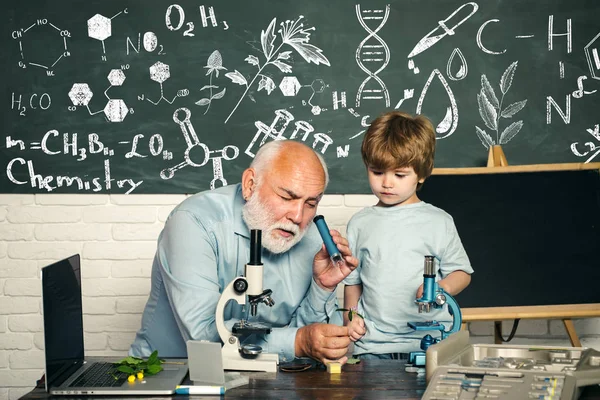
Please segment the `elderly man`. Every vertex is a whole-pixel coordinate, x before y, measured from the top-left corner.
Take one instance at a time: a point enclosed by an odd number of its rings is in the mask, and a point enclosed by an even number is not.
[[[185,200],[172,211],[159,238],[152,269],[151,292],[143,314],[142,325],[130,350],[130,355],[147,356],[156,349],[162,357],[186,357],[186,340],[220,341],[215,322],[215,310],[222,290],[236,277],[244,274],[245,265],[249,260],[251,229],[262,229],[264,287],[272,289],[275,306],[258,306],[257,319],[270,324],[273,329],[269,335],[253,335],[252,342],[262,347],[265,352],[279,354],[280,361],[288,361],[296,357],[309,357],[321,361],[338,360],[343,363],[350,341],[337,308],[335,288],[359,263],[352,255],[347,240],[332,229],[333,239],[346,261],[342,267],[334,266],[312,221],[328,182],[328,173],[324,161],[315,151],[301,143],[287,140],[270,142],[261,148],[248,169],[243,172],[242,183],[196,194]],[[229,326],[245,316],[239,304],[232,302],[225,310],[225,322]]]

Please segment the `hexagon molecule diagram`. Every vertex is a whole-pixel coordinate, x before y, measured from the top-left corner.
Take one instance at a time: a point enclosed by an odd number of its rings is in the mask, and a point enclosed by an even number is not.
[[[111,85],[104,93],[108,100],[108,101],[104,108],[96,112],[92,112],[89,106],[93,93],[87,83],[74,83],[68,94],[71,101],[74,106],[84,106],[87,108],[90,115],[95,115],[103,111],[107,119],[111,122],[123,122],[129,111],[125,103],[122,99],[111,99],[107,93],[110,88],[114,86],[121,86],[124,82],[126,78],[124,72],[120,69],[112,69],[108,75],[107,78]]]
[[[296,96],[301,86],[300,82],[298,80],[295,76],[285,76],[282,80],[279,86],[281,91],[284,96]]]
[[[112,20],[123,12],[123,10],[110,18],[105,17],[99,14],[97,14],[92,17],[87,21],[88,31],[88,37],[99,40],[102,42],[103,54],[106,54],[106,50],[105,46],[104,41],[112,35]]]
[[[164,95],[163,83],[170,78],[170,67],[166,64],[159,61],[149,67],[150,79],[160,84],[160,97],[158,100],[154,101],[149,98],[146,99],[152,104],[157,105],[161,100],[165,100],[167,103],[172,104],[176,98],[181,96],[185,96],[189,93],[187,89],[179,91],[171,100],[167,99]]]
[[[68,95],[72,102],[74,106],[88,106],[89,103],[93,95],[93,93],[89,87],[87,83],[75,83],[72,87],[68,94]]]

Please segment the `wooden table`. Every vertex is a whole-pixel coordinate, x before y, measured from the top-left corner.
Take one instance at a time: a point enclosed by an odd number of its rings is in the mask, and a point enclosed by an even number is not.
[[[226,392],[224,399],[284,399],[288,400],[303,399],[328,400],[333,399],[421,399],[426,387],[425,376],[405,372],[405,361],[387,360],[364,360],[360,364],[343,366],[341,374],[329,374],[323,367],[301,372],[249,373],[250,381],[248,385],[232,389]],[[22,398],[23,400],[36,399],[60,398],[48,396],[43,389],[35,389]],[[596,385],[586,389],[580,399],[600,399],[600,387]],[[214,399],[218,396],[189,396],[194,399]],[[184,400],[188,396],[178,395],[171,398]],[[153,398],[156,399],[169,399],[168,395]],[[117,396],[106,397],[115,400]]]

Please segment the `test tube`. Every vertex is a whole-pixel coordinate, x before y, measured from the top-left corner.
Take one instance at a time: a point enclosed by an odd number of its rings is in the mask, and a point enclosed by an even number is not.
[[[313,220],[322,238],[326,248],[334,265],[341,266],[344,261],[342,256],[336,245],[333,240],[328,227],[324,219],[323,215],[316,215]]]

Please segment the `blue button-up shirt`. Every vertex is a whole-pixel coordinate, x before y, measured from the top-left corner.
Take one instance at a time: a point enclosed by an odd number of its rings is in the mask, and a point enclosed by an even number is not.
[[[243,198],[238,184],[196,194],[185,200],[172,211],[159,238],[152,269],[151,290],[142,318],[142,325],[130,349],[130,355],[147,358],[156,349],[161,357],[187,357],[186,340],[220,341],[215,322],[215,310],[222,291],[234,278],[243,275],[250,255],[250,232],[242,218]],[[242,342],[256,344],[262,347],[264,352],[279,354],[281,361],[292,360],[295,355],[295,336],[298,328],[316,322],[342,323],[341,314],[335,311],[337,304],[335,293],[319,288],[312,278],[312,261],[322,242],[316,228],[311,224],[303,239],[288,252],[275,255],[263,249],[263,288],[273,290],[274,307],[259,304],[256,316],[249,319],[270,324],[273,328],[270,334],[242,338]],[[245,319],[247,315],[236,301],[229,301],[223,316],[229,330],[238,319]]]

